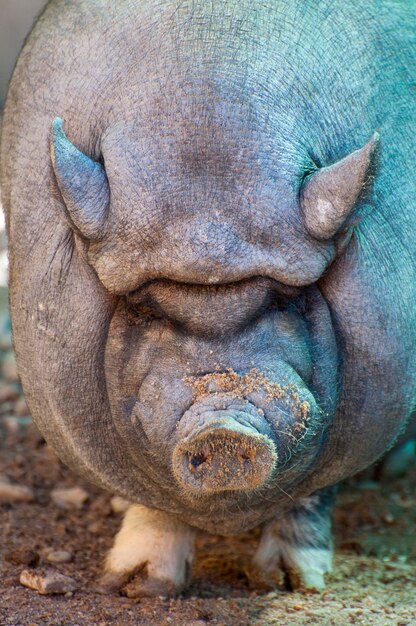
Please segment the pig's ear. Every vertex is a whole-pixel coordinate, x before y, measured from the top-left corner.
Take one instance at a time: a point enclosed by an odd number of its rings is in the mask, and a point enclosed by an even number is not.
[[[67,216],[73,229],[89,240],[97,240],[103,237],[109,207],[110,193],[107,177],[103,166],[90,158],[74,146],[67,138],[60,118],[56,118],[53,123],[51,141],[51,159],[58,186],[67,210]]]
[[[315,239],[324,240],[332,238],[342,227],[354,209],[368,181],[374,156],[379,140],[379,136],[376,132],[368,143],[362,148],[350,154],[341,160],[330,166],[322,168],[315,173],[304,183],[300,196],[303,219],[307,230]]]

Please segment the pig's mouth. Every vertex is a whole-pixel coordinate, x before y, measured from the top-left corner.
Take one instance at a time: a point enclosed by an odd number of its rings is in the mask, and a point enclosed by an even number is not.
[[[163,279],[150,280],[128,296],[128,306],[139,316],[150,316],[154,319],[162,319],[171,323],[179,330],[204,337],[222,337],[239,332],[269,309],[281,309],[294,304],[300,293],[299,288],[282,285],[272,278],[253,276],[230,283],[207,285],[190,284]]]

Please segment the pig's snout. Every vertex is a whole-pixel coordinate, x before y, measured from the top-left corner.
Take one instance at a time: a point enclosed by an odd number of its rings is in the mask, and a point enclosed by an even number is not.
[[[253,428],[239,424],[233,420],[227,425],[223,419],[216,423],[212,423],[205,429],[177,444],[173,454],[173,467],[176,478],[183,488],[199,492],[202,496],[227,491],[249,491],[260,487],[268,481],[272,474],[276,463],[277,456],[274,444],[267,435],[260,434]]]

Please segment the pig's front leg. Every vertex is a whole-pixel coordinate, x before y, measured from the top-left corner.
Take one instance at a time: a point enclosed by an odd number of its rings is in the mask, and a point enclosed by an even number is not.
[[[333,551],[331,528],[331,517],[334,494],[334,488],[328,488],[307,497],[297,500],[293,509],[284,516],[275,521],[271,521],[264,526],[258,549],[254,557],[253,563],[257,572],[263,579],[268,579],[279,567],[286,575],[286,581],[291,590],[300,587],[319,590],[324,588],[325,584],[324,575],[331,571]]]
[[[191,572],[194,548],[195,530],[172,515],[140,505],[131,505],[126,513],[121,529],[117,535],[114,544],[106,560],[105,571],[100,584],[100,591],[104,592],[122,588],[129,578],[134,579],[125,586],[126,593],[130,597],[165,595],[174,595],[179,593],[189,585],[191,578]]]

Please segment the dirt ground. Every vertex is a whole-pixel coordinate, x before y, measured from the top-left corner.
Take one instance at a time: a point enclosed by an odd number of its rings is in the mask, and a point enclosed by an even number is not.
[[[416,625],[416,469],[410,470],[403,478],[388,482],[375,482],[368,473],[352,480],[340,490],[334,518],[335,554],[334,573],[328,577],[326,591],[319,593],[286,592],[283,585],[265,589],[249,579],[249,563],[258,539],[258,530],[232,539],[206,535],[199,536],[192,587],[182,596],[175,599],[130,599],[121,595],[99,595],[96,586],[104,557],[120,524],[121,516],[111,507],[111,495],[83,483],[62,464],[44,442],[31,421],[17,379],[10,338],[3,322],[0,337],[0,626],[148,626],[195,626],[296,625],[303,624],[335,625],[353,624],[393,626]],[[42,574],[46,571],[60,572],[75,579],[79,589],[62,595],[46,596],[22,586],[19,581],[21,572],[26,569]],[[79,508],[63,510],[52,497],[54,488],[84,487],[88,498]],[[13,486],[26,487],[21,502],[14,502],[5,494],[1,502],[1,487],[8,481]],[[53,563],[48,562],[51,550],[67,552],[69,562]],[[0,293],[4,311],[5,293]]]
[[[254,552],[258,534],[254,532],[236,539],[202,535],[199,539],[192,588],[182,597],[172,600],[162,598],[134,600],[115,595],[101,596],[94,589],[104,557],[122,518],[111,510],[109,495],[84,484],[89,498],[81,508],[69,511],[62,510],[50,499],[52,488],[80,486],[80,480],[62,465],[37,434],[35,428],[22,421],[18,431],[10,420],[3,428],[0,455],[0,472],[13,483],[33,488],[33,502],[3,503],[0,507],[1,548],[0,621],[1,626],[63,625],[67,626],[144,625],[178,625],[201,626],[207,624],[228,626],[290,624],[371,624],[404,626],[416,623],[415,471],[391,484],[379,484],[369,480],[353,481],[344,487],[339,495],[334,524],[336,546],[335,567],[324,592],[315,594],[290,593],[281,588],[270,590],[257,587],[246,577],[250,556]],[[21,571],[28,568],[43,572],[45,567],[72,576],[79,584],[79,590],[62,596],[42,596],[18,583]],[[53,565],[48,563],[45,556],[50,548],[72,553],[72,562]]]

